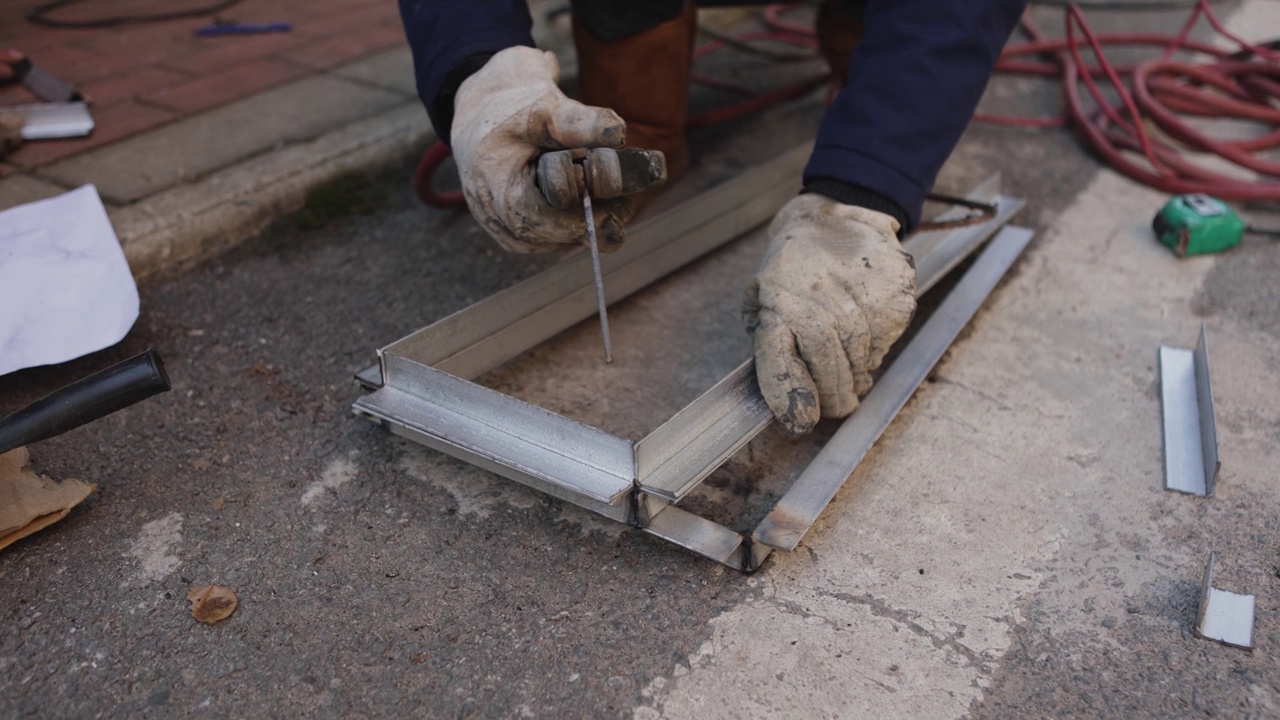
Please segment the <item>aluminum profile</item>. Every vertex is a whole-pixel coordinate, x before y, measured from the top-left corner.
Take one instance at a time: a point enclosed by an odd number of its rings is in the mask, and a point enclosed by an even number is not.
[[[773,420],[756,384],[753,364],[749,360],[640,442],[632,442],[475,384],[469,381],[595,313],[594,288],[584,252],[534,277],[471,306],[380,350],[378,365],[358,373],[358,383],[374,391],[355,402],[354,413],[388,427],[393,432],[615,520],[628,523],[687,550],[744,571],[755,571],[774,549],[756,539],[689,512],[674,504]],[[604,259],[610,302],[621,298],[768,220],[795,192],[808,147],[802,147],[741,175],[636,227],[625,249]],[[904,244],[917,260],[919,293],[925,291],[1007,223],[1023,203],[1000,197],[997,217],[981,225],[917,235]],[[965,274],[1002,275],[1012,258],[989,251]],[[936,313],[954,314],[957,302],[966,306],[966,320],[986,294],[967,293],[961,300],[950,296]],[[1029,232],[1003,230],[991,247],[1024,246]],[[970,199],[989,201],[998,194],[998,179],[992,179],[970,192]],[[778,182],[778,178],[794,177],[797,182]],[[929,366],[947,349],[943,344]]]
[[[1166,489],[1204,497],[1212,496],[1220,465],[1208,357],[1206,326],[1202,324],[1197,347],[1193,350],[1162,345],[1159,349]]]

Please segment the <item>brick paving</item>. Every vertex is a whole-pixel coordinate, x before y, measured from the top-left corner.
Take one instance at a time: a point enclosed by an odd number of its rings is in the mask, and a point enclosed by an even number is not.
[[[213,15],[151,24],[89,29],[53,29],[27,22],[25,12],[37,2],[0,2],[0,43],[23,50],[40,66],[80,88],[91,100],[96,127],[91,137],[71,140],[30,142],[7,158],[13,167],[34,168],[135,135],[294,80],[312,75],[405,44],[396,4],[388,1],[353,0],[246,0],[219,14],[223,19],[241,23],[289,22],[294,26],[289,33],[199,38],[192,31],[213,21]],[[56,16],[61,19],[79,19],[207,6],[210,0],[97,0],[67,8]],[[0,87],[0,106],[37,101],[23,87]],[[0,166],[0,177],[14,171],[12,167]]]

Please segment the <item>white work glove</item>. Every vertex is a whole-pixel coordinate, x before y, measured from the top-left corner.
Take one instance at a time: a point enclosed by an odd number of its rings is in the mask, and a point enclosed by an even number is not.
[[[767,404],[788,433],[799,434],[809,432],[821,417],[843,417],[853,412],[872,385],[871,374],[911,321],[916,307],[914,263],[895,237],[900,224],[889,215],[839,202],[819,194],[805,194],[793,199],[779,211],[770,227],[770,242],[760,269],[747,289],[743,310],[744,323],[753,337],[758,381]]]
[[[506,250],[523,253],[544,252],[586,243],[586,226],[582,207],[558,210],[550,206],[535,184],[537,160],[544,152],[565,149],[622,146],[625,140],[625,122],[612,110],[587,106],[568,98],[556,85],[560,71],[554,54],[527,47],[512,47],[495,54],[483,67],[465,80],[456,91],[451,144],[469,209],[489,234]],[[617,250],[625,238],[624,224],[634,212],[634,200],[627,198],[593,201],[593,212],[601,251]]]

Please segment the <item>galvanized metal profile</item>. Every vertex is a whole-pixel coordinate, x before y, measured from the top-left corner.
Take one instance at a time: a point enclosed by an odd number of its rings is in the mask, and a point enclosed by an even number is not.
[[[552,486],[583,496],[590,502],[616,505],[625,501],[633,486],[635,472],[632,442],[408,359],[387,354],[384,358],[391,383],[357,403],[357,410],[364,414],[406,426],[433,438],[444,451],[459,450],[505,467],[507,476],[542,487]]]
[[[863,458],[1031,240],[1033,232],[1024,228],[1009,227],[1002,230],[866,396],[857,410],[842,425],[753,533],[754,541],[784,551],[792,551]]]
[[[1166,489],[1201,496],[1211,496],[1220,466],[1207,349],[1207,331],[1203,323],[1197,345],[1194,350],[1161,345],[1159,354],[1160,362]]]
[[[641,491],[671,502],[678,502],[733,454],[771,423],[773,418],[759,390],[753,361],[747,360],[724,379],[637,444],[638,487]],[[995,200],[998,210],[995,217],[983,224],[919,235],[907,241],[905,248],[917,259],[917,295],[922,295],[1011,219],[1025,204],[1017,198],[1000,197]],[[998,177],[981,184],[970,196],[972,200],[990,201],[998,188]]]
[[[677,502],[774,420],[759,388],[753,361],[747,361],[697,399],[636,444],[637,472],[637,489],[670,502]]]
[[[1213,587],[1213,579],[1216,554],[1211,552],[1203,578],[1201,598],[1195,632],[1198,637],[1245,649],[1252,649],[1252,637],[1255,609],[1255,597],[1217,589]]]
[[[517,481],[524,485],[621,523],[631,523],[633,509],[628,502],[609,503],[594,501],[575,490],[566,489],[562,484],[546,482],[541,475],[521,474],[507,463],[495,460],[492,453],[484,450],[474,450],[467,445],[451,442],[431,432],[424,431],[418,423],[417,401],[411,395],[392,389],[369,402],[355,408],[355,413],[386,427],[395,434],[454,457],[482,469]]]

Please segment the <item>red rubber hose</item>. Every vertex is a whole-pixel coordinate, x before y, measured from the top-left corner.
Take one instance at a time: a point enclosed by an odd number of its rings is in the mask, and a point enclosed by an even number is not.
[[[436,172],[440,164],[452,154],[451,148],[442,142],[437,142],[428,147],[417,166],[414,178],[414,187],[418,196],[423,203],[433,207],[445,208],[465,206],[465,197],[461,191],[445,192],[439,192],[434,189],[433,183]]]
[[[1093,32],[1079,6],[1072,4],[1066,10],[1066,38],[1048,41],[1027,14],[1021,24],[1033,41],[1006,48],[996,71],[1047,75],[1054,67],[1062,79],[1067,101],[1066,118],[1030,118],[978,115],[974,119],[998,124],[1037,127],[1070,123],[1080,130],[1098,155],[1118,171],[1135,180],[1169,193],[1206,193],[1230,200],[1280,201],[1280,164],[1258,154],[1280,146],[1280,51],[1253,44],[1227,31],[1205,0],[1199,0],[1176,37],[1144,33],[1100,35]],[[1218,138],[1190,122],[1189,118],[1236,118],[1270,126],[1268,130],[1252,138]],[[1112,65],[1105,54],[1105,47],[1116,45],[1160,45],[1164,51],[1158,56],[1129,68]],[[1202,18],[1240,49],[1232,55],[1213,46],[1188,40],[1188,34]],[[1187,152],[1214,155],[1253,175],[1256,179],[1228,176],[1194,163]],[[1196,62],[1172,59],[1177,52],[1205,55],[1210,59]],[[1050,54],[1051,62],[1024,60],[1021,56]],[[1105,79],[1118,101],[1109,99],[1097,79]],[[1083,49],[1093,52],[1096,64],[1085,63]],[[1149,128],[1155,127],[1169,140],[1153,136]],[[1082,85],[1090,100],[1086,103]]]

